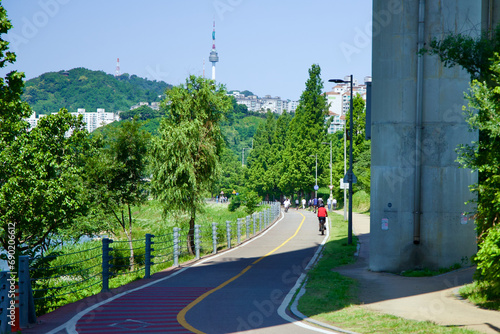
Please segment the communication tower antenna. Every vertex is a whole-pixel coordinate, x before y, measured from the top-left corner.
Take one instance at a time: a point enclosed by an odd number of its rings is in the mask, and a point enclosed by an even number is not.
[[[212,51],[210,52],[209,61],[212,62],[212,80],[215,80],[215,65],[219,60],[215,45],[215,20],[213,23],[212,41],[213,41],[212,47]]]
[[[120,75],[121,73],[120,74],[120,69],[119,58],[117,58],[117,61],[115,73],[115,77]]]

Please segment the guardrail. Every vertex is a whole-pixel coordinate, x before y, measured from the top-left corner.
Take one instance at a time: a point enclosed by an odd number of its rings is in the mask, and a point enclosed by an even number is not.
[[[108,291],[110,287],[110,279],[117,276],[144,273],[143,278],[150,278],[152,268],[161,264],[179,266],[179,262],[188,254],[188,231],[173,227],[172,233],[160,235],[146,234],[144,238],[130,241],[117,241],[107,238],[103,238],[100,245],[83,250],[65,254],[57,252],[39,259],[33,259],[31,265],[29,256],[19,256],[19,304],[14,314],[9,307],[13,305],[9,282],[10,272],[0,272],[0,333],[10,333],[12,318],[18,319],[21,329],[36,322],[36,307],[43,310],[48,301],[56,302],[70,295],[79,295],[86,298],[91,287],[101,284],[101,291]],[[265,229],[278,218],[280,211],[280,203],[270,202],[270,208],[250,216],[221,224],[195,225],[194,238],[195,258],[199,259],[203,254],[215,254],[222,249],[234,247]],[[132,248],[133,256],[129,255]]]

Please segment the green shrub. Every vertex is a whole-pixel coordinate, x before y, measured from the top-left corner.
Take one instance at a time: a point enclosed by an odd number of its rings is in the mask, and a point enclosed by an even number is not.
[[[498,297],[500,296],[500,228],[498,225],[492,228],[491,228],[484,240],[480,245],[480,249],[475,257],[475,259],[477,266],[478,279],[490,283],[491,292]]]
[[[232,197],[228,206],[229,211],[233,212],[238,209],[241,205],[242,203],[242,199],[239,195]]]
[[[244,197],[245,201],[245,211],[248,215],[252,215],[256,210],[258,205],[262,200],[262,199],[257,193],[253,191],[250,191],[246,193]]]

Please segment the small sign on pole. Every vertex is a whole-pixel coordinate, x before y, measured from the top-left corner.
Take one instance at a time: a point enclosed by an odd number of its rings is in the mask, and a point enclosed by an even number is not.
[[[340,189],[349,189],[349,184],[348,182],[344,182],[344,181],[342,178],[338,181],[340,181]]]

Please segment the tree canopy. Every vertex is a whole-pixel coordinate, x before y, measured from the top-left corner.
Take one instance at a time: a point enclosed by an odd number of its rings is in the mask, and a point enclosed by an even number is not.
[[[67,71],[49,72],[27,81],[22,96],[22,100],[30,104],[33,110],[40,114],[49,114],[65,107],[71,112],[76,112],[78,108],[83,108],[87,111],[95,112],[97,108],[103,108],[109,112],[128,111],[130,107],[140,102],[156,102],[161,100],[160,96],[172,85],[159,81],[152,81],[133,75],[123,74],[117,77],[102,71],[95,71],[83,68],[77,68]]]
[[[0,171],[0,219],[2,231],[0,238],[3,247],[7,249],[12,236],[16,250],[20,252],[42,245],[57,232],[69,227],[87,208],[86,193],[84,187],[84,164],[87,155],[93,153],[93,146],[85,129],[81,118],[72,117],[64,108],[57,114],[41,118],[37,127],[29,132],[29,124],[23,120],[31,114],[31,110],[27,103],[21,101],[24,74],[12,70],[5,78],[0,78],[0,160],[2,164]],[[0,6],[0,67],[4,67],[15,61],[15,55],[8,50],[8,44],[1,35],[6,33],[11,27],[4,8]],[[8,234],[13,231],[13,235]]]
[[[220,128],[220,123],[226,112],[231,109],[231,103],[223,85],[216,85],[214,81],[199,77],[190,76],[183,85],[177,86],[166,92],[166,98],[162,102],[162,107],[169,106],[169,111],[166,117],[160,123],[159,135],[152,140],[151,159],[152,176],[151,187],[152,193],[163,204],[165,212],[169,210],[178,210],[190,214],[188,244],[193,251],[193,237],[196,212],[202,208],[205,196],[217,180],[220,173],[219,156],[224,142]]]
[[[500,270],[498,253],[500,255],[500,228],[498,223],[500,218],[500,171],[499,167],[500,137],[500,55],[500,25],[493,32],[483,32],[479,38],[460,34],[456,35],[451,34],[440,40],[435,38],[426,52],[438,55],[445,66],[449,67],[458,65],[465,69],[471,76],[471,88],[467,94],[468,106],[464,108],[466,112],[466,119],[470,127],[470,131],[479,131],[479,141],[459,146],[458,151],[458,160],[462,166],[479,172],[478,182],[469,189],[478,196],[472,202],[476,204],[474,215],[479,244],[479,250],[475,258],[478,270],[475,276],[483,283],[482,287],[488,298],[497,299],[500,294]]]

